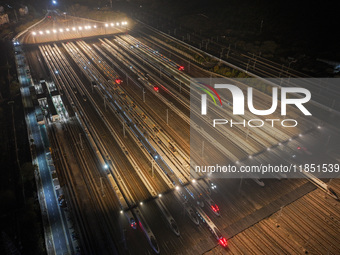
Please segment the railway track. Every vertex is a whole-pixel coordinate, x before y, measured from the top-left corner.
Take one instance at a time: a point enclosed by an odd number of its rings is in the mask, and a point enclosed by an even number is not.
[[[120,121],[107,107],[107,102],[103,102],[103,94],[96,88],[94,92],[90,84],[93,77],[97,77],[100,83],[104,84],[102,88],[109,89],[107,79],[115,77],[119,74],[123,77],[128,71],[127,67],[120,69],[119,67],[103,70],[104,64],[100,65],[96,64],[94,58],[101,56],[105,60],[105,52],[111,59],[118,57],[101,44],[96,43],[88,44],[81,41],[76,44],[70,42],[66,48],[61,48],[57,45],[51,46],[44,46],[44,50],[48,51],[50,55],[50,69],[51,73],[58,71],[59,75],[53,74],[56,84],[69,94],[70,103],[75,103],[82,107],[78,113],[88,121],[107,150],[109,155],[119,167],[118,171],[122,174],[124,182],[128,183],[128,188],[137,202],[144,201],[150,198],[150,193],[144,187],[140,176],[131,168],[131,164],[121,163],[126,161],[127,154],[137,154],[137,149],[133,150],[133,141],[129,138],[124,138]],[[235,253],[248,253],[252,254],[265,253],[299,252],[299,248],[291,245],[270,226],[255,225],[253,229],[246,230],[243,237],[236,237],[235,241],[241,243],[242,248],[237,247]],[[113,239],[117,237],[117,231],[112,227],[116,224],[110,212],[114,211],[114,217],[118,215],[119,210],[108,181],[104,182],[106,198],[102,198],[103,194],[99,186],[99,178],[104,176],[102,166],[98,162],[80,166],[85,168],[83,179],[88,181],[88,193],[93,189],[95,193],[95,198],[93,203],[97,203],[97,210],[105,213],[100,225],[105,226],[100,235],[107,235]],[[173,138],[188,153],[189,145],[184,137],[189,134],[189,127],[179,134],[177,130],[167,125],[161,111],[157,111],[154,107],[167,107],[160,99],[153,107],[151,103],[142,104],[141,96],[130,87],[124,91],[142,106],[142,110],[153,116],[155,122]],[[224,206],[228,211],[227,215],[234,219],[230,222],[235,222],[242,217],[252,213],[266,203],[266,199],[262,198],[260,192],[254,197],[257,202],[228,193],[221,201],[227,201],[231,206]],[[287,131],[278,129],[272,132],[254,133],[249,138],[252,145],[256,150],[266,149],[272,142],[263,141],[262,136],[268,135],[274,143],[293,136],[296,131]],[[69,132],[73,133],[67,138],[74,143],[70,147],[78,157],[84,161],[91,157],[95,158],[91,153],[81,151],[77,145],[80,127],[76,128],[70,126]],[[147,72],[152,66],[144,67],[145,59],[128,51],[114,41],[121,55],[129,56],[131,63],[139,67],[143,72]],[[135,161],[149,180],[150,171],[144,158],[133,157]],[[151,186],[159,192],[163,192],[167,189],[165,183],[157,179],[150,179]],[[230,143],[238,157],[247,157],[250,151],[241,149]],[[157,72],[155,68],[149,78],[158,85],[163,81],[156,76]],[[126,81],[140,83],[137,79],[139,74],[130,72]],[[292,153],[299,142],[293,140],[286,149],[287,154]],[[321,216],[327,210],[319,207],[317,211],[312,214],[313,219]],[[247,132],[243,130],[238,130],[230,134],[242,138]],[[323,228],[319,223],[315,226],[306,226],[305,231],[315,231],[316,227]],[[325,243],[323,247],[335,242],[336,239],[328,240],[324,238],[320,242]],[[165,78],[166,83],[170,84],[169,88],[180,88],[169,79]],[[176,97],[167,95],[166,99],[180,105]],[[267,240],[260,242],[262,237],[259,233],[264,227],[268,230],[263,234]],[[270,245],[273,240],[285,244],[285,248],[280,245]],[[183,99],[188,90],[183,87],[181,92]],[[91,53],[85,48],[90,45],[96,53]],[[110,244],[113,250],[114,245],[109,241],[105,240],[104,246]],[[271,134],[280,130],[280,137],[276,137]],[[270,154],[258,160],[270,160]],[[294,219],[288,218],[291,225],[297,224]],[[128,43],[128,37],[122,35],[121,39]],[[86,72],[84,67],[91,70],[93,76]],[[308,209],[306,205],[298,204],[301,208]],[[116,65],[125,65],[118,59]],[[150,94],[151,101],[156,98],[154,94]],[[307,127],[309,122],[303,122],[303,128]],[[75,55],[69,54],[69,50],[76,51]],[[181,123],[177,117],[173,124]],[[299,185],[292,185],[287,188],[293,189]],[[223,220],[214,217],[214,221],[219,222]],[[93,250],[96,244],[91,247],[87,247],[88,250]],[[182,105],[183,109],[188,109],[188,105]],[[158,64],[162,62],[151,58]],[[166,75],[160,71],[162,78]],[[198,158],[202,155],[191,155]],[[83,74],[79,77],[75,72]],[[116,141],[122,139],[122,144]],[[90,239],[95,233],[90,233]],[[296,110],[292,115],[297,116]],[[262,106],[269,106],[260,102]],[[95,166],[96,170],[89,170]],[[111,131],[116,130],[116,135]],[[60,81],[57,76],[62,77]],[[258,95],[257,100],[262,96]],[[168,88],[165,83],[164,88]],[[221,185],[226,183],[221,181]],[[75,183],[71,188],[75,188]],[[70,77],[69,81],[65,78]]]
[[[80,173],[84,174],[83,177],[86,181],[86,185],[87,187],[91,187],[91,192],[90,190],[88,194],[93,194],[88,196],[90,197],[94,196],[98,199],[96,200],[98,204],[92,207],[97,208],[93,211],[100,210],[96,212],[98,212],[98,216],[102,214],[101,213],[106,212],[105,206],[101,200],[101,196],[100,191],[97,190],[97,184],[92,182],[95,180],[89,171],[85,171],[89,167],[83,165],[83,170],[86,169]],[[112,237],[109,242],[108,240],[104,246],[101,245],[97,248],[101,247],[105,247],[107,246],[112,252],[116,249],[112,247],[112,243],[114,239],[113,236],[113,230],[108,227],[113,225],[108,223],[110,218],[109,216],[105,216],[105,214],[98,218],[101,218],[107,222],[103,223],[102,224],[102,228],[99,228],[107,232],[104,232],[106,233],[101,235],[106,236],[112,236]],[[75,142],[70,144],[72,148],[73,146],[73,151],[78,152],[78,158],[83,158],[82,162],[86,162],[85,161],[82,155],[77,146],[74,146],[74,144],[77,144],[77,140],[74,140],[74,135],[69,138]],[[71,86],[67,85],[67,87],[63,89],[65,93],[71,93],[69,94],[75,93],[74,92],[71,88]],[[72,96],[73,98],[74,99],[71,101],[80,100],[82,99],[76,99],[75,95],[73,94]],[[50,64],[54,65],[53,60]],[[55,79],[58,83],[59,85],[59,80]],[[55,67],[52,70],[52,74],[54,69],[56,71]],[[62,70],[59,65],[59,70]],[[78,135],[80,133],[77,133],[76,136]],[[93,225],[97,225],[99,224],[95,224]],[[111,230],[111,234],[109,234],[110,232]],[[90,156],[88,159],[91,158]],[[59,74],[62,75],[62,73]],[[64,82],[66,81],[65,79]]]
[[[110,122],[109,119],[112,118],[112,117],[100,103],[98,103],[99,99],[95,104],[95,111],[98,113],[96,114],[103,117],[105,126],[109,129],[110,135],[111,137],[112,135],[114,139],[120,139],[122,138],[118,138],[118,132],[114,131],[113,125],[114,121]],[[140,185],[136,185],[135,189],[139,190],[135,193],[137,197],[137,194],[145,194],[143,199],[142,197],[142,200],[141,197],[137,198],[137,201],[142,201],[148,199],[150,195],[140,188],[144,186],[145,185],[141,184]],[[129,183],[129,179],[133,178],[137,180],[139,180],[139,178],[135,172],[131,170],[129,172],[121,170],[121,174],[124,174],[126,177],[126,183]],[[86,95],[93,103],[96,101],[92,101],[90,93],[89,88],[85,88],[83,89],[88,90]],[[123,158],[127,156],[125,155],[124,155],[119,162],[124,162]],[[130,166],[128,169],[134,168]],[[140,180],[135,182],[140,183]],[[123,148],[126,148],[125,144]],[[122,147],[120,146],[118,145],[118,147]],[[125,154],[125,152],[122,153]],[[116,157],[118,156],[117,154]]]
[[[55,128],[52,124],[49,128],[49,140],[52,146],[53,150],[52,158],[54,158],[54,162],[58,162],[57,172],[60,176],[60,181],[65,183],[63,186],[64,191],[66,192],[66,196],[68,201],[68,207],[72,209],[72,213],[76,217],[73,217],[76,222],[77,231],[81,236],[80,240],[83,251],[86,254],[93,252],[95,248],[93,242],[91,241],[94,236],[90,228],[86,219],[83,214],[83,208],[89,205],[84,205],[84,203],[79,200],[75,188],[76,186],[72,177],[69,171],[69,167],[65,157],[60,151],[62,151],[62,147],[58,140]]]
[[[275,136],[278,136],[277,132],[287,132],[288,136],[285,137],[288,137],[292,135],[290,131],[289,130],[281,129],[275,129]],[[259,95],[258,97],[257,95],[257,101],[255,101],[259,104],[262,104],[264,108],[267,108],[268,107],[268,103],[264,104],[264,100],[260,99]],[[292,113],[293,114],[292,117],[297,117],[295,116],[297,112],[295,109],[291,109],[293,110]],[[154,42],[153,43],[158,46],[160,46]],[[265,96],[261,94],[261,97]],[[304,130],[306,127],[305,125]],[[304,123],[300,124],[303,125],[303,124]],[[259,139],[259,137],[256,138]],[[132,48],[132,43],[131,46]],[[143,61],[145,62],[144,59]],[[268,135],[270,134],[265,134]],[[268,131],[267,129],[266,131]],[[271,131],[273,131],[272,129]],[[176,98],[175,99],[176,101]]]
[[[144,27],[148,32],[153,34],[158,37],[164,37],[168,40],[172,41],[176,44],[181,45],[181,47],[194,52],[195,54],[195,49],[189,47],[190,43],[194,47],[204,48],[206,52],[216,56],[216,59],[222,59],[238,67],[251,72],[261,77],[272,77],[303,78],[313,78],[294,70],[290,68],[291,61],[287,67],[266,59],[257,54],[234,49],[229,42],[229,47],[221,44],[210,39],[203,39],[202,37],[195,33],[187,31],[181,34],[181,30],[177,30],[176,40],[175,38],[164,33],[162,34],[154,32],[157,30],[145,25]],[[318,101],[323,103],[325,105],[334,109],[339,110],[340,104],[335,104],[336,100],[336,97],[340,95],[340,91],[335,87],[330,84],[321,84],[317,82],[308,82],[308,88],[312,90],[314,94],[318,94]],[[185,42],[183,38],[187,38]],[[204,43],[206,47],[202,47]],[[329,97],[333,100],[328,100]],[[178,38],[182,38],[182,41]],[[307,82],[306,84],[303,86],[307,86]]]

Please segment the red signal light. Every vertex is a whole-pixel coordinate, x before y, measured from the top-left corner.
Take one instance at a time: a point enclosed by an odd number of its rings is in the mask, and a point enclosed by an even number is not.
[[[300,146],[296,148],[299,150],[302,148]]]
[[[153,89],[157,92],[159,92],[159,87],[156,86],[155,85]]]
[[[114,81],[118,84],[122,83],[122,80],[121,79],[117,79]]]
[[[216,203],[215,206],[211,205],[211,209],[215,212],[219,212],[219,208]]]
[[[219,212],[219,208],[216,204],[215,206],[211,205],[211,209],[215,212]]]
[[[178,70],[183,71],[184,70],[184,66],[180,66],[179,65]]]
[[[224,248],[225,247],[227,246],[227,242],[226,238],[222,237],[219,239],[220,246],[221,244]]]

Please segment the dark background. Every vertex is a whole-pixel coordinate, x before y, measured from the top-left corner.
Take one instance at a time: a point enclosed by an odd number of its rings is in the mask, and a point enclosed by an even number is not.
[[[311,1],[301,0],[297,1],[269,0],[215,0],[211,1],[191,0],[144,0],[118,1],[112,0],[113,9],[125,11],[128,15],[137,12],[141,12],[169,17],[174,21],[195,29],[195,23],[205,32],[215,35],[230,34],[234,36],[251,40],[273,40],[286,50],[286,54],[298,54],[306,54],[314,57],[325,58],[333,60],[340,60],[340,52],[338,48],[339,22],[338,15],[340,5],[338,1]],[[102,7],[111,5],[109,0],[59,0],[57,7],[63,10],[73,4],[78,3],[94,7]],[[8,3],[14,6],[22,4],[33,6],[36,12],[40,12],[50,6],[51,1],[41,0],[14,0],[10,1],[0,1],[1,6]],[[263,19],[262,34],[260,28]]]

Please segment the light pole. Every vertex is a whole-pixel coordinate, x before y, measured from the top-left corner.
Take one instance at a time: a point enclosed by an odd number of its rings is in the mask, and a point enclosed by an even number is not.
[[[223,46],[220,54],[220,61],[221,61],[223,54],[223,52],[225,48]]]
[[[250,59],[248,59],[248,62],[246,68],[246,73],[248,73],[249,63],[250,63]]]
[[[100,177],[100,182],[102,194],[103,198],[105,196],[103,182],[103,177]]]
[[[295,59],[291,59],[293,60],[289,61],[287,72],[286,71],[288,78],[288,85],[290,82],[290,71],[289,73],[290,66],[291,64],[296,62],[298,60]]]
[[[288,69],[290,69],[291,62],[292,63],[294,63],[298,61],[295,59],[293,59],[289,62]]]
[[[166,122],[168,126],[168,109],[166,109]]]
[[[155,170],[153,168],[153,159],[151,162],[151,166],[152,178],[155,177]]]
[[[254,58],[253,70],[255,70],[257,60],[257,56],[256,58]]]
[[[79,137],[81,149],[84,150],[82,139],[81,133],[79,133]]]
[[[201,148],[202,155],[202,159],[204,156],[204,139],[202,142],[202,150]]]
[[[94,91],[94,87],[97,87],[97,85],[93,85],[92,83],[92,94]]]
[[[279,214],[276,225],[277,227],[281,226],[279,224],[279,221],[282,215],[282,213],[284,206],[281,206],[280,209]]]
[[[32,32],[33,40],[34,45],[36,42],[36,32]]]
[[[241,190],[241,188],[243,180],[243,176],[241,176],[239,187],[239,193]]]

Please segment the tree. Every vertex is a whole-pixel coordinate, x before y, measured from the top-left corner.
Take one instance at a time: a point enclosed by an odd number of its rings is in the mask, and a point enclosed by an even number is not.
[[[0,107],[0,121],[4,116],[4,111],[2,107]]]
[[[20,89],[20,84],[18,82],[14,81],[12,83],[11,81],[10,88],[10,93],[12,97],[13,97],[19,93]]]
[[[16,199],[15,195],[13,191],[8,189],[8,190],[3,191],[0,193],[1,209],[0,208],[1,213],[4,213],[9,212],[15,209],[16,205]]]
[[[30,162],[27,162],[23,164],[21,168],[21,173],[23,181],[23,183],[30,182],[32,182],[34,178],[34,172],[35,168],[34,167]]]

